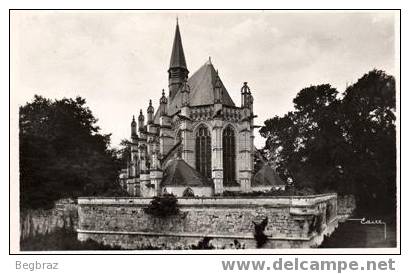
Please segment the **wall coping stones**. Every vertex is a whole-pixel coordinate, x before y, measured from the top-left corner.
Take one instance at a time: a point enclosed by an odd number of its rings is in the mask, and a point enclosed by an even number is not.
[[[268,197],[264,196],[254,197],[206,197],[190,198],[178,197],[178,204],[182,207],[194,207],[198,206],[203,207],[237,207],[241,206],[248,207],[307,207],[311,207],[323,202],[337,198],[337,193],[330,193],[328,194],[324,194],[304,196],[276,196]],[[77,200],[79,205],[113,205],[124,206],[129,205],[136,206],[147,206],[153,198],[127,197],[79,197]]]

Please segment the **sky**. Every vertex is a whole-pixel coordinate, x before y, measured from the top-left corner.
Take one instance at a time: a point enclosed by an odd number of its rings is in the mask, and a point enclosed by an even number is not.
[[[203,12],[172,11],[168,12],[106,11],[14,11],[11,18],[11,103],[20,106],[33,99],[34,93],[51,99],[80,96],[87,100],[87,104],[98,119],[103,134],[112,133],[112,146],[118,146],[121,139],[129,138],[132,115],[138,115],[140,108],[145,112],[150,98],[157,108],[162,89],[168,88],[168,70],[177,15],[179,23],[187,65],[191,75],[210,58],[236,105],[240,105],[240,89],[244,81],[248,82],[254,97],[255,125],[262,125],[266,119],[294,110],[292,100],[301,89],[313,85],[329,83],[341,92],[367,72],[375,68],[383,70],[392,75],[398,75],[395,29],[396,18],[393,12],[307,12],[298,11],[288,12],[247,11]],[[264,140],[256,130],[255,145],[260,149],[264,144]]]

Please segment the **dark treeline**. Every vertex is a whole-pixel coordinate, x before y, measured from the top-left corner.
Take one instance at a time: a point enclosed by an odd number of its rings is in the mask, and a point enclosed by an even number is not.
[[[379,213],[384,214],[394,212],[396,204],[396,171],[395,78],[379,70],[372,70],[346,89],[343,93],[339,93],[336,89],[327,84],[307,87],[301,90],[293,101],[295,109],[282,117],[276,117],[266,120],[260,131],[261,135],[267,138],[264,150],[265,156],[276,165],[281,177],[289,182],[297,189],[303,189],[316,192],[336,191],[341,194],[355,194],[359,209],[363,212]]]
[[[32,102],[20,107],[19,117],[20,163],[20,203],[22,208],[51,208],[54,201],[61,198],[91,195],[111,195],[122,194],[117,181],[118,173],[121,163],[116,156],[117,152],[109,149],[110,135],[103,135],[96,124],[97,120],[93,115],[83,98],[78,97],[74,99],[49,100],[40,96],[35,96]]]

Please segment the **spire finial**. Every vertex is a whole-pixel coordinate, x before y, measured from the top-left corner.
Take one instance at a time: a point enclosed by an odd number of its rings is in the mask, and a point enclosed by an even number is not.
[[[162,91],[162,96],[165,96],[165,92],[163,88]]]
[[[176,16],[176,23],[178,26],[179,21],[178,23],[178,16]]]
[[[244,82],[243,85],[243,87],[241,89],[241,93],[244,94],[249,94],[251,93],[250,89],[248,85],[248,82]]]

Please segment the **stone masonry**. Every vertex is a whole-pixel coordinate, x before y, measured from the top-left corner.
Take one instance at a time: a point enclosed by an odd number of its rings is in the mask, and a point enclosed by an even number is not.
[[[211,244],[217,248],[255,248],[256,244],[254,237],[254,225],[261,223],[267,216],[268,222],[264,232],[269,239],[264,248],[305,248],[320,245],[324,235],[332,233],[337,224],[337,194],[332,194],[295,197],[209,198],[178,198],[181,214],[164,218],[154,217],[145,213],[143,209],[148,205],[151,199],[143,198],[78,198],[78,240],[92,239],[105,244],[117,245],[127,249],[138,249],[146,247],[154,247],[166,249],[187,249],[207,237],[211,238]]]

